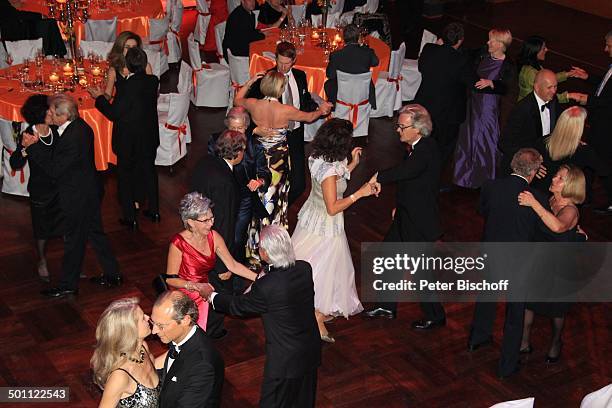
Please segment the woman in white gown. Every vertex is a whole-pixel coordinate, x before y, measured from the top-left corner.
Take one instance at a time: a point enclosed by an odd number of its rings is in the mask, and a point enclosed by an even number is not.
[[[355,272],[348,243],[344,229],[343,211],[361,198],[380,193],[380,185],[371,180],[350,196],[343,198],[351,172],[358,164],[362,148],[354,148],[351,153],[353,128],[351,122],[340,119],[331,119],[321,126],[312,143],[313,151],[308,162],[312,183],[310,195],[298,214],[298,222],[292,237],[292,241],[297,259],[308,261],[312,265],[315,294],[315,312],[322,340],[331,343],[336,342],[325,327],[325,322],[337,316],[347,317],[361,312],[363,308],[358,298],[355,283]],[[346,161],[350,152],[352,157],[350,164]]]

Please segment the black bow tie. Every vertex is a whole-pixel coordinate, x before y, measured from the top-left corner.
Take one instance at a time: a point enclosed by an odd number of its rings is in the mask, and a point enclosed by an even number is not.
[[[169,343],[169,350],[168,354],[169,358],[173,359],[173,360],[177,359],[179,353],[176,346],[175,347],[174,343]]]
[[[549,102],[544,104],[541,107],[541,112],[544,112],[545,109],[549,109],[550,111],[550,107],[551,103]]]

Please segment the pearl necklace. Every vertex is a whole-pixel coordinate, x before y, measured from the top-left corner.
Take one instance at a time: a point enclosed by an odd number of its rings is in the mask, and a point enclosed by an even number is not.
[[[49,132],[45,135],[39,134],[41,133],[37,130],[36,126],[33,126],[33,129],[35,133],[39,136],[39,141],[43,144],[47,146],[51,146],[53,143],[53,133],[51,129],[52,128],[49,128]],[[43,139],[49,136],[50,135],[51,135],[50,141],[51,142],[47,143]]]

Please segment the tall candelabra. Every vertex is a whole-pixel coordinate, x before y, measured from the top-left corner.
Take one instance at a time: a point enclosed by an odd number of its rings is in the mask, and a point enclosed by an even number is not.
[[[84,23],[88,20],[89,16],[88,10],[89,4],[89,0],[48,0],[47,3],[50,17],[55,18],[60,24],[61,29],[69,44],[73,60],[76,61],[78,53],[78,49],[76,44],[75,25],[77,21]]]

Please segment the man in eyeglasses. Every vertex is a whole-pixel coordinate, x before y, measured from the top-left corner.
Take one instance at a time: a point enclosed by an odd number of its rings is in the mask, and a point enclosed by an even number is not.
[[[440,155],[436,141],[430,137],[432,130],[431,116],[423,106],[416,104],[406,105],[400,109],[396,130],[402,143],[407,144],[407,152],[403,161],[396,166],[378,173],[377,181],[383,184],[397,182],[396,208],[392,212],[393,222],[384,240],[386,242],[434,242],[440,238],[441,232],[437,201],[440,172]],[[445,325],[446,319],[444,310],[440,302],[422,302],[420,305],[424,315],[424,319],[413,322],[412,328],[422,330],[426,330]],[[367,317],[383,317],[395,319],[397,311],[397,303],[378,303],[374,308],[366,312]]]
[[[224,379],[224,363],[221,356],[205,333],[196,323],[198,319],[198,309],[194,301],[180,291],[168,291],[161,294],[154,304],[150,319],[153,334],[157,335],[162,342],[169,345],[169,351],[156,359],[156,367],[160,372],[161,389],[159,403],[159,408],[202,407],[220,407],[221,392]]]

